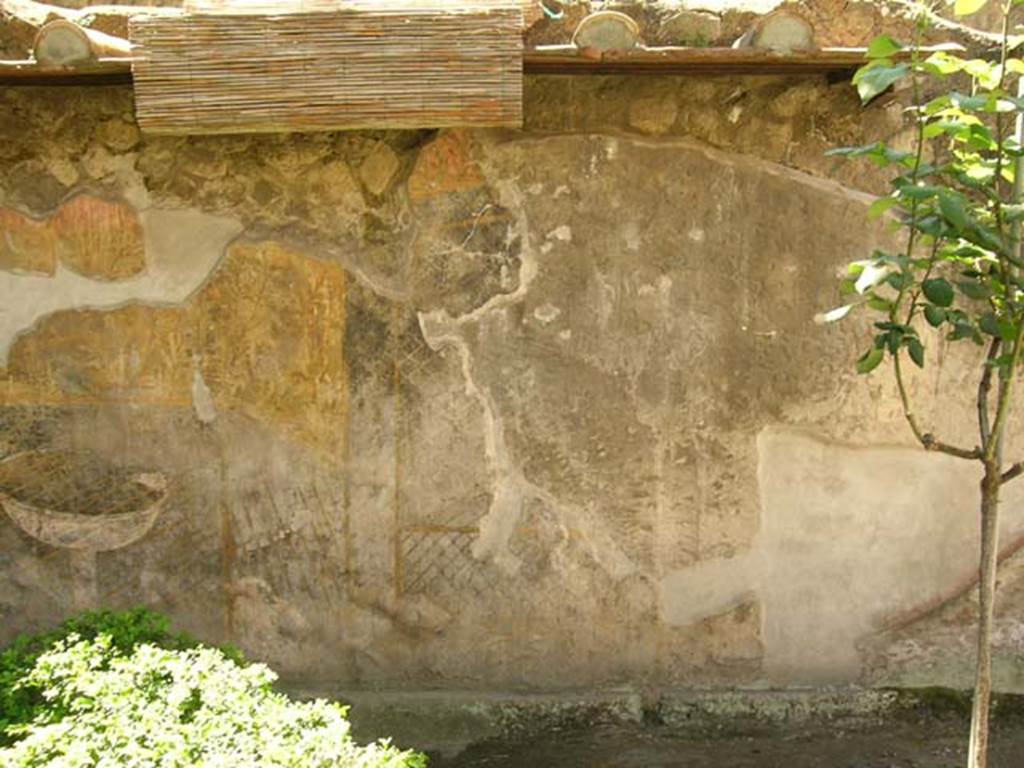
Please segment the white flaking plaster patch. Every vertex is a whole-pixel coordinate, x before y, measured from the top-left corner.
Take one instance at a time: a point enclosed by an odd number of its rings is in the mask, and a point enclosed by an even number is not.
[[[227,245],[243,228],[237,221],[195,211],[150,209],[139,213],[144,235],[147,268],[143,273],[128,279],[113,282],[88,279],[60,265],[52,277],[21,275],[0,271],[0,365],[5,365],[10,347],[17,336],[33,327],[39,320],[57,311],[77,309],[110,309],[134,302],[161,305],[179,305],[204,284],[220,260]]]
[[[533,313],[535,318],[542,323],[547,324],[557,319],[561,313],[561,309],[549,303],[547,303],[536,308]]]
[[[636,222],[628,222],[624,227],[622,236],[628,250],[635,252],[640,250],[641,245],[641,240],[639,228]]]
[[[554,239],[563,242],[572,242],[572,233],[571,228],[567,225],[561,225],[556,228],[547,234],[547,239],[550,240]]]
[[[607,161],[614,161],[618,153],[619,146],[618,141],[614,138],[608,137],[605,142],[605,157]]]
[[[750,551],[733,558],[709,560],[668,574],[661,582],[661,613],[669,625],[690,625],[754,598],[760,600],[766,672],[771,680],[816,683],[852,678],[860,671],[856,642],[883,627],[886,621],[950,596],[971,579],[977,568],[977,468],[972,464],[916,449],[887,447],[863,448],[830,444],[805,433],[779,428],[765,428],[757,439],[762,516],[761,529]],[[1001,528],[1004,538],[1024,532],[1024,506],[1020,489],[1008,485]]]
[[[538,265],[527,225],[521,191],[512,184],[499,182],[497,189],[508,210],[520,211],[516,224],[522,237],[521,265],[519,273],[519,284],[515,291],[496,295],[475,309],[455,318],[443,309],[419,313],[418,318],[424,340],[433,350],[440,351],[445,348],[454,348],[460,355],[466,394],[479,402],[482,411],[485,450],[494,491],[489,509],[479,523],[479,538],[474,543],[472,553],[479,560],[489,559],[510,575],[518,573],[520,560],[509,552],[508,545],[522,514],[525,482],[512,459],[504,437],[504,425],[489,392],[477,384],[473,374],[472,355],[462,328],[478,322],[489,314],[522,301],[538,273]]]
[[[198,361],[195,361],[193,371],[193,378],[191,390],[193,409],[197,419],[203,424],[212,424],[216,419],[217,413],[212,394],[203,377]]]
[[[512,182],[496,182],[502,206],[520,213],[515,223],[522,240],[520,281],[516,291],[496,295],[470,312],[452,318],[444,308],[418,314],[421,332],[426,343],[436,352],[451,347],[459,352],[466,394],[478,402],[482,412],[484,444],[493,491],[490,507],[479,522],[479,534],[471,549],[474,559],[491,561],[510,576],[517,574],[521,566],[521,560],[510,551],[510,542],[519,524],[526,502],[534,499],[543,501],[563,518],[562,525],[589,531],[584,544],[609,575],[618,580],[635,573],[636,566],[606,531],[583,510],[562,503],[551,494],[527,480],[515,462],[505,438],[504,422],[488,388],[478,383],[475,376],[471,349],[466,339],[466,329],[524,300],[539,272],[539,260],[531,238],[522,193]],[[564,224],[548,234],[548,239],[571,240],[571,229]]]

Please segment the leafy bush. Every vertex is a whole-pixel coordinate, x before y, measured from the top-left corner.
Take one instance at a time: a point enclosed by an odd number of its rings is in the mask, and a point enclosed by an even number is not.
[[[130,654],[138,645],[147,644],[170,650],[181,650],[198,647],[198,641],[186,634],[172,632],[167,617],[142,608],[123,612],[103,611],[88,612],[66,620],[56,630],[42,634],[18,636],[11,645],[0,652],[0,747],[11,744],[15,738],[7,732],[12,727],[31,722],[43,714],[46,704],[40,688],[30,683],[20,683],[32,670],[41,655],[53,649],[63,640],[73,635],[90,641],[102,634],[110,638],[110,654]],[[222,647],[223,653],[237,663],[245,663],[242,654],[233,647]]]
[[[153,644],[140,644],[128,653],[120,652],[111,635],[101,634],[90,640],[71,635],[40,656],[24,683],[42,692],[46,707],[42,717],[17,729],[21,738],[0,753],[0,765],[4,768],[135,766],[245,768],[257,766],[287,766],[291,768],[424,768],[427,760],[420,754],[400,751],[386,742],[360,747],[351,740],[345,707],[324,701],[294,702],[272,688],[276,675],[261,663],[240,667],[219,650],[210,648],[166,649]]]

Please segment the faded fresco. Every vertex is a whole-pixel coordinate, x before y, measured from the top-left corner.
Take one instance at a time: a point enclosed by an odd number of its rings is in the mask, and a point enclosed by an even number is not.
[[[881,178],[822,156],[831,144],[900,135],[899,104],[861,109],[848,85],[816,79],[534,78],[527,82],[525,131],[366,132],[219,138],[145,138],[133,125],[130,89],[94,89],[73,96],[28,88],[0,92],[0,553],[0,641],[87,607],[149,604],[203,638],[235,642],[294,681],[416,688],[561,688],[604,685],[749,685],[835,682],[963,684],[968,678],[973,560],[962,544],[976,539],[974,467],[920,452],[911,442],[887,376],[853,374],[857,326],[818,326],[813,317],[834,304],[836,269],[891,237],[864,214]],[[1024,580],[1016,551],[1024,540],[1020,492],[1011,486],[1005,517],[1006,564],[997,627],[1001,687],[1024,690]],[[969,373],[937,339],[912,388],[930,425],[951,435],[970,434],[972,412],[936,403]]]

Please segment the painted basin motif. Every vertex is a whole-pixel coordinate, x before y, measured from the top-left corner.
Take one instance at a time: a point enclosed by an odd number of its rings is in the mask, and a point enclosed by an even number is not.
[[[16,454],[0,462],[0,503],[9,517],[27,534],[48,545],[68,549],[98,552],[120,548],[139,540],[148,533],[159,514],[167,493],[167,480],[161,473],[142,472],[116,467],[88,453],[57,451],[30,451]]]

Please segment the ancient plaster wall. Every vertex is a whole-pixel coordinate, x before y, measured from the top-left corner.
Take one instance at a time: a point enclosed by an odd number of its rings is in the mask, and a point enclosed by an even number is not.
[[[0,640],[92,605],[151,604],[203,638],[234,641],[293,680],[372,686],[529,689],[608,685],[751,685],[841,681],[961,683],[969,668],[971,554],[960,546],[974,537],[973,468],[922,453],[910,443],[888,377],[851,372],[859,326],[817,326],[812,318],[835,303],[835,270],[890,237],[865,221],[866,194],[885,180],[822,156],[828,146],[902,135],[898,102],[860,109],[849,86],[816,79],[538,78],[527,83],[527,126],[523,132],[378,132],[183,139],[142,138],[134,127],[129,90],[9,89],[0,96],[0,482],[8,492],[45,500],[65,517],[0,516]],[[971,381],[963,363],[937,339],[911,388],[932,428],[958,438],[970,434],[971,409],[939,402]],[[1024,689],[1021,565],[1009,558],[998,625],[1002,686]],[[163,496],[140,517],[87,516],[125,503],[123,482],[89,482],[96,466],[153,479]],[[1019,495],[1009,497],[1004,526],[1010,551],[1024,534]],[[27,472],[32,451],[50,451],[46,471]]]

